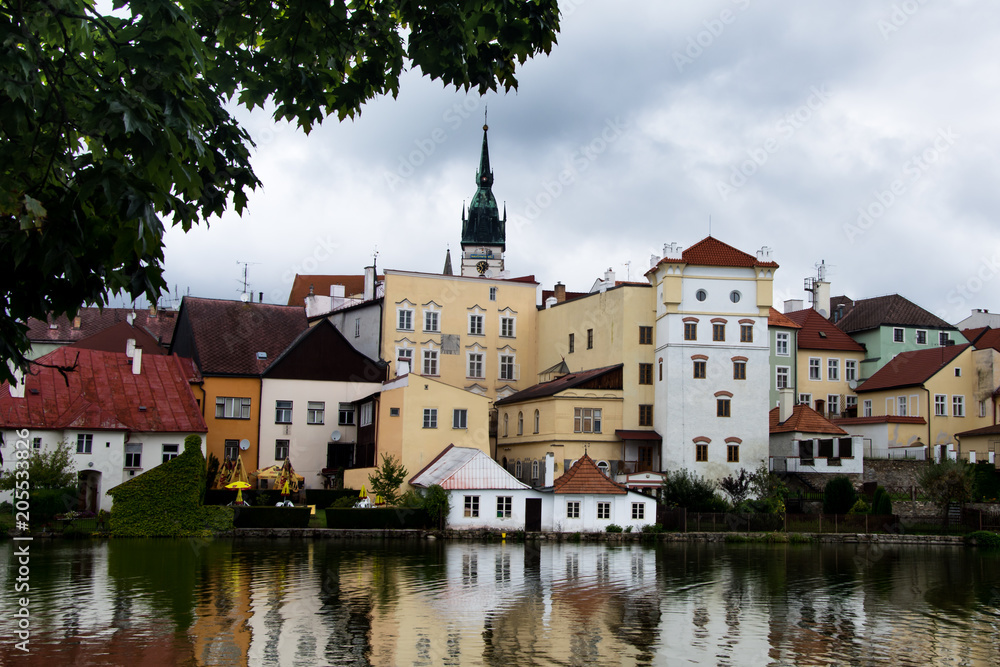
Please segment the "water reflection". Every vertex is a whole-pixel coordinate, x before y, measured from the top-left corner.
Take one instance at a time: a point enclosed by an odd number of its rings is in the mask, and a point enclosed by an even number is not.
[[[513,544],[450,542],[228,541],[117,540],[109,542],[34,542],[31,569],[32,653],[20,656],[9,639],[0,645],[0,664],[17,664],[350,665],[671,664],[944,664],[983,665],[1000,664],[1000,574],[997,554],[957,548],[921,547],[672,544],[655,547],[536,543]],[[0,636],[11,638],[17,596],[7,593],[0,599]],[[0,545],[0,578],[6,593],[14,586],[13,544]]]

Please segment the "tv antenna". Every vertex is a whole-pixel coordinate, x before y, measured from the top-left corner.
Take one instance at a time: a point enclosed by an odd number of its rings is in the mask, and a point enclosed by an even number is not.
[[[242,261],[237,260],[237,264],[243,266],[242,290],[241,297],[242,301],[247,301],[250,297],[248,274],[248,266],[252,264],[259,264],[258,262]]]

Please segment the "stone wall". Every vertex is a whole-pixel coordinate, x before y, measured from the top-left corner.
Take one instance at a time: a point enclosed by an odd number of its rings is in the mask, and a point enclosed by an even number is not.
[[[892,493],[899,493],[914,487],[919,487],[918,477],[931,464],[926,461],[902,460],[886,460],[866,459],[864,463],[864,469],[863,482],[876,482]]]

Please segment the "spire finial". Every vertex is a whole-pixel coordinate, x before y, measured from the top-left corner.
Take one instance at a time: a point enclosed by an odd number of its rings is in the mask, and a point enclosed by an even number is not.
[[[488,131],[488,106],[484,106],[484,125],[483,127],[484,131]]]

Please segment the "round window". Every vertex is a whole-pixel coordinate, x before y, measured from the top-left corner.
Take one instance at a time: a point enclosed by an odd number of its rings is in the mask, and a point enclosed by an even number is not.
[[[741,297],[741,293],[738,291],[733,290],[730,295],[730,298],[733,303],[737,303],[740,301]]]
[[[698,289],[695,295],[697,300],[702,302],[707,299],[707,292],[703,289]]]

